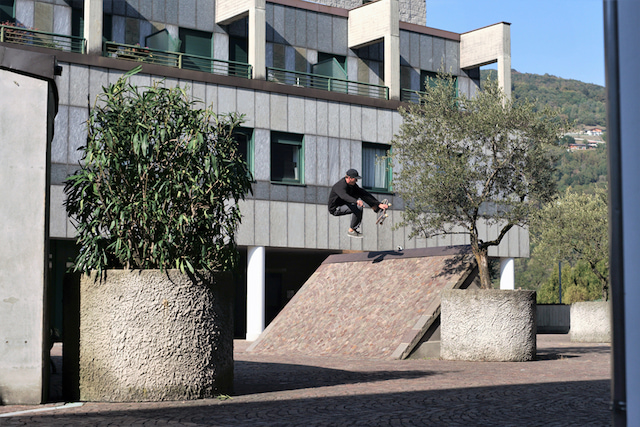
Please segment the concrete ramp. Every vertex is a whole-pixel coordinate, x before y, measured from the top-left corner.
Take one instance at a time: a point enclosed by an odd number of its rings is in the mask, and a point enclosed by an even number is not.
[[[396,251],[370,252],[334,255],[328,257],[254,343],[248,348],[249,352],[275,354],[337,355],[358,357],[404,359],[420,344],[425,341],[439,323],[440,295],[443,290],[477,285],[478,277],[476,265],[468,246]]]

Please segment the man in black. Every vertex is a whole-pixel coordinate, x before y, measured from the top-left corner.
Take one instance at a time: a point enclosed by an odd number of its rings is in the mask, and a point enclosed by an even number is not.
[[[334,216],[338,216],[352,214],[351,222],[348,234],[351,237],[361,238],[362,234],[357,229],[362,221],[363,209],[365,201],[376,213],[381,209],[387,209],[388,205],[380,203],[377,199],[368,192],[357,185],[357,181],[361,178],[356,169],[349,169],[344,177],[333,186],[329,196],[328,205],[329,212]]]

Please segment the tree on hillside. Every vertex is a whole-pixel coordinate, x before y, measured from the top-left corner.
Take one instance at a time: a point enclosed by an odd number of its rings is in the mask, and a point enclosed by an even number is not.
[[[509,230],[515,226],[527,226],[531,212],[550,200],[555,193],[554,164],[556,160],[550,149],[559,140],[561,123],[557,114],[548,109],[538,110],[528,101],[514,103],[506,98],[496,82],[487,81],[483,88],[474,98],[456,98],[452,76],[442,74],[433,85],[428,85],[420,103],[399,109],[404,119],[399,132],[392,141],[392,155],[401,169],[395,173],[394,187],[406,203],[402,224],[410,226],[412,230],[410,237],[421,236],[426,238],[448,234],[461,234],[469,237],[472,251],[478,264],[483,289],[491,287],[488,254],[489,247],[498,245]],[[480,229],[483,224],[498,227],[498,233],[486,241],[482,239]]]
[[[586,262],[594,275],[598,278],[601,288],[601,297],[608,301],[609,294],[608,262],[608,219],[607,190],[599,187],[594,194],[577,193],[569,189],[559,198],[549,203],[533,218],[532,229],[538,230],[533,235],[534,248],[533,257],[539,262],[550,265],[559,261],[565,261],[575,265],[579,261]]]

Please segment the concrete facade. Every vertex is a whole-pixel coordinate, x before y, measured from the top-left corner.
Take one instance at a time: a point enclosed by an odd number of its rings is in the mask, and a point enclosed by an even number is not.
[[[0,102],[0,176],[2,200],[0,204],[0,297],[0,404],[36,404],[46,400],[49,343],[46,300],[47,296],[49,177],[49,150],[56,107],[55,90],[52,83],[54,61],[52,56],[33,54],[21,55],[21,51],[0,47],[0,92],[3,98]],[[47,76],[37,75],[46,65],[50,66]]]
[[[423,248],[469,244],[457,236],[408,240],[409,230],[391,228],[400,222],[404,202],[394,195],[392,190],[374,193],[378,199],[388,198],[393,203],[385,227],[376,227],[373,213],[365,211],[362,240],[347,237],[348,217],[331,217],[325,204],[331,187],[351,167],[362,172],[364,144],[385,149],[402,123],[398,111],[403,91],[419,91],[421,73],[444,69],[456,75],[459,93],[472,97],[479,88],[479,69],[462,57],[460,34],[423,26],[423,1],[386,0],[362,5],[294,0],[255,0],[236,2],[230,0],[124,1],[95,0],[62,2],[22,0],[16,1],[16,20],[26,25],[50,29],[60,34],[72,34],[80,17],[84,16],[85,34],[94,41],[98,33],[114,42],[145,46],[149,36],[163,29],[174,42],[186,31],[210,37],[212,59],[229,60],[234,43],[247,41],[247,61],[253,68],[253,78],[249,79],[143,63],[143,70],[131,80],[142,87],[161,80],[165,86],[179,86],[218,113],[239,112],[245,114],[245,127],[250,135],[248,149],[254,178],[253,193],[241,205],[243,218],[237,240],[244,255],[256,248],[267,248],[262,269],[267,289],[265,305],[275,291],[275,306],[282,308],[305,281],[295,276],[297,270],[317,267],[303,262],[296,266],[274,267],[276,255],[284,259],[293,255],[328,255],[336,252]],[[63,180],[77,169],[81,154],[77,149],[85,143],[87,132],[85,125],[90,109],[102,87],[114,81],[139,63],[123,59],[27,47],[21,49],[54,52],[62,68],[62,75],[56,78],[60,102],[51,149],[51,182],[50,238],[69,243],[76,234],[64,208]],[[336,57],[344,68],[348,80],[394,88],[387,100],[266,81],[266,70],[273,68],[309,73],[323,57]],[[297,183],[285,183],[272,179],[272,148],[276,131],[301,137],[302,172]],[[358,13],[365,16],[384,6],[388,25],[376,38],[353,44],[354,31],[349,28]],[[529,256],[529,237],[527,229],[512,229],[499,247],[490,249],[490,256],[508,258]],[[497,227],[481,227],[481,238],[488,240],[497,236]],[[253,274],[245,270],[240,298],[253,298],[245,279]],[[104,20],[94,19],[96,7],[104,10]],[[489,39],[487,43],[502,43],[504,32],[499,41]]]

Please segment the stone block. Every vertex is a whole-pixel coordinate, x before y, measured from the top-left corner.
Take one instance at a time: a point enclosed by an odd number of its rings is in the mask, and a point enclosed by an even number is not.
[[[84,401],[125,401],[132,402],[195,399],[230,393],[233,386],[233,283],[230,273],[202,273],[195,276],[182,274],[175,270],[160,271],[156,270],[110,270],[102,279],[95,274],[81,278],[80,339],[80,399]]]
[[[590,342],[611,343],[611,303],[607,301],[593,301],[591,302],[579,302],[571,304],[570,313],[570,338],[572,342]]]
[[[441,301],[441,358],[447,360],[488,361],[508,361],[513,362],[534,360],[536,356],[536,302],[535,291],[507,290],[468,290],[443,290]]]

